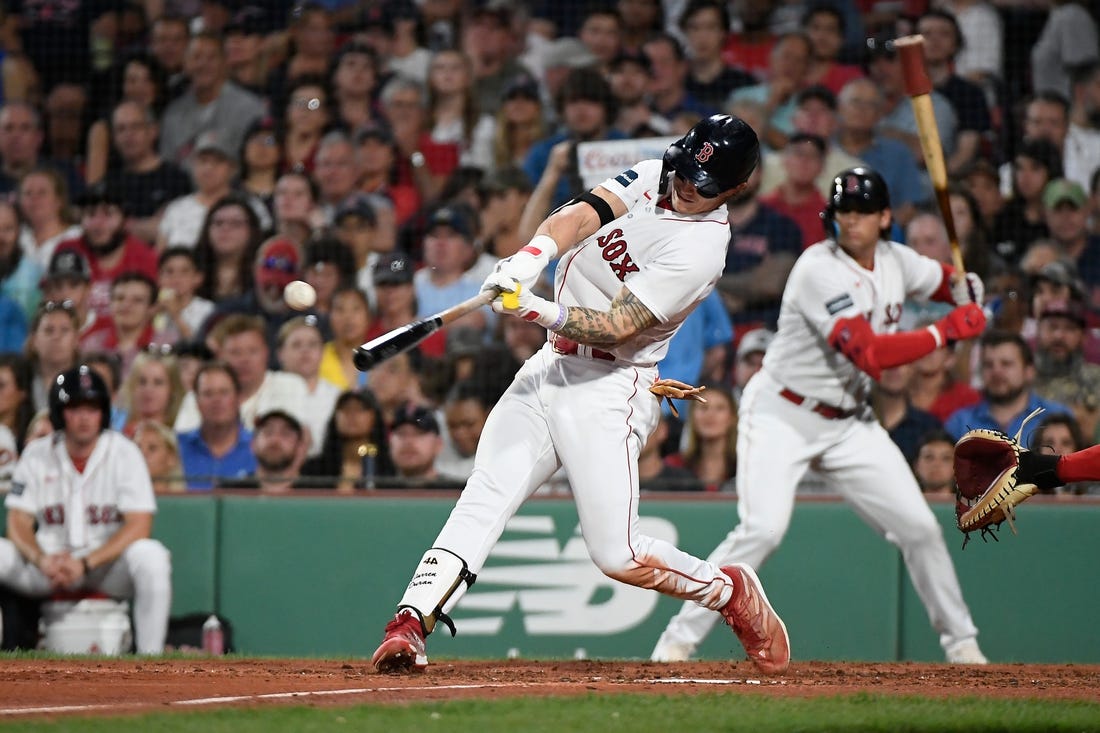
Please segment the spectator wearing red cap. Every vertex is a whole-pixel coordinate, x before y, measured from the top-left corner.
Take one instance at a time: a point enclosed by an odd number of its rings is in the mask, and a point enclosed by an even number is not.
[[[268,348],[274,356],[278,339],[278,331],[284,323],[299,314],[288,307],[283,298],[283,291],[288,283],[301,278],[302,254],[295,243],[283,237],[273,237],[262,244],[257,252],[253,267],[253,287],[243,295],[220,302],[205,324],[205,329],[210,332],[221,319],[232,314],[258,315],[264,322]],[[317,315],[323,331],[328,334],[327,318]]]

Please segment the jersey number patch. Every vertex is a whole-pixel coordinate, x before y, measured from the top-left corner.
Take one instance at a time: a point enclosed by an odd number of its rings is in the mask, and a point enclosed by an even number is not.
[[[628,243],[622,238],[623,234],[621,229],[616,228],[604,236],[598,237],[597,243],[601,250],[603,259],[609,263],[612,271],[620,281],[624,281],[627,274],[640,271],[627,251]]]
[[[629,186],[631,182],[632,182],[638,178],[637,172],[632,169],[628,169],[617,176],[614,180],[625,188]]]
[[[849,294],[844,293],[826,302],[825,306],[829,315],[834,315],[853,305],[853,300]]]

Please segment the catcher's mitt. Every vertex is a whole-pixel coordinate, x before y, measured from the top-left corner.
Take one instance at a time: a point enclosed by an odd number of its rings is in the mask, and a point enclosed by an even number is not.
[[[984,540],[988,535],[996,538],[995,531],[1006,519],[1015,535],[1015,507],[1028,499],[1040,489],[1048,489],[1060,485],[1055,469],[1059,456],[1035,454],[1019,445],[1019,438],[1025,424],[1042,411],[1040,407],[1026,418],[1015,438],[995,430],[981,429],[970,430],[956,443],[954,455],[954,471],[957,488],[956,516],[959,529],[967,535],[964,545],[969,541],[969,532],[979,531]]]
[[[703,386],[696,387],[675,379],[658,379],[649,387],[649,391],[657,397],[659,402],[663,399],[668,400],[670,410],[675,417],[679,418],[679,413],[672,399],[691,400],[706,403],[706,399],[700,395],[707,388]]]

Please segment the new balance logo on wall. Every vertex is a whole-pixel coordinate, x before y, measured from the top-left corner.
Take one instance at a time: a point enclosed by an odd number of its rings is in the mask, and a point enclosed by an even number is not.
[[[452,615],[460,634],[492,636],[500,633],[506,616],[513,615],[517,606],[523,618],[525,632],[531,635],[606,635],[627,631],[644,622],[656,607],[660,596],[655,591],[630,586],[608,578],[590,560],[578,525],[562,547],[556,538],[555,519],[551,516],[518,516],[511,519],[500,542],[493,549],[475,584],[460,601]],[[658,517],[641,517],[638,524],[641,533],[676,544],[678,534],[674,523]]]

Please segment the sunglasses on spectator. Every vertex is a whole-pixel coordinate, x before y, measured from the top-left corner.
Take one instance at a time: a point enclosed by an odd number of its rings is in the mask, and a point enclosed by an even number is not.
[[[264,269],[274,270],[285,273],[292,274],[297,273],[297,264],[292,260],[286,257],[268,256],[263,258],[261,265]]]
[[[45,313],[49,313],[60,310],[66,312],[71,313],[75,311],[75,306],[72,300],[67,299],[62,301],[45,301],[40,307],[41,312]]]
[[[295,98],[291,100],[291,105],[297,108],[306,109],[310,111],[317,111],[322,107],[320,99],[314,97],[312,98]]]

